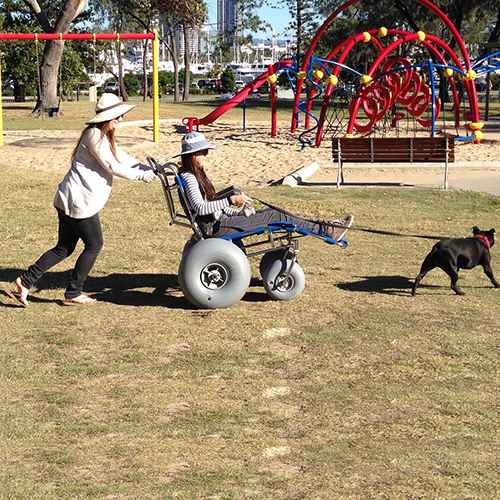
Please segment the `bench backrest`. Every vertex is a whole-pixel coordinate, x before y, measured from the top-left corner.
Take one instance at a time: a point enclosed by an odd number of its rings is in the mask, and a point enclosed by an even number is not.
[[[454,139],[450,137],[415,137],[411,138],[333,138],[332,143],[333,160],[344,162],[454,162]]]

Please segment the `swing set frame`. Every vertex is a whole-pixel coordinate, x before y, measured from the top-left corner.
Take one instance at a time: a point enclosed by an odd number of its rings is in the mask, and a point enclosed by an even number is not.
[[[40,40],[79,40],[90,40],[94,42],[97,40],[115,40],[118,42],[121,40],[152,40],[153,62],[153,80],[152,84],[153,108],[153,142],[159,143],[159,90],[158,67],[158,54],[159,56],[158,43],[159,39],[157,30],[153,29],[151,33],[103,33],[99,34],[95,33],[85,34],[55,33],[24,33],[20,34],[10,33],[0,33],[0,42],[3,40],[34,40],[36,44]],[[0,147],[3,146],[3,101],[2,89],[0,84]],[[0,82],[1,80],[1,57],[0,59]]]

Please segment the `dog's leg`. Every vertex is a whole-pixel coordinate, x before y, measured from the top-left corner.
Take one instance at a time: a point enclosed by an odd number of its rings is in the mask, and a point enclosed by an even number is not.
[[[456,279],[454,282],[453,278],[451,282],[451,287],[453,291],[455,291],[456,294],[461,295],[465,295],[465,292],[464,292],[458,287]],[[458,276],[457,277],[458,279]]]
[[[431,252],[427,255],[422,264],[419,275],[416,278],[412,290],[411,295],[414,296],[416,295],[416,290],[418,286],[421,281],[430,270],[434,269],[437,265],[435,261],[435,251],[431,249]]]
[[[459,295],[465,295],[465,293],[459,288],[457,283],[458,279],[458,269],[455,264],[449,262],[445,262],[447,263],[442,263],[441,268],[451,279],[451,287],[454,292]]]
[[[425,275],[427,273],[419,274],[415,280],[411,293],[412,297],[416,295],[416,290],[420,282]]]
[[[483,269],[485,273],[490,280],[492,284],[493,284],[495,288],[500,288],[500,283],[498,283],[494,277],[492,269],[490,264],[488,263],[483,265]]]

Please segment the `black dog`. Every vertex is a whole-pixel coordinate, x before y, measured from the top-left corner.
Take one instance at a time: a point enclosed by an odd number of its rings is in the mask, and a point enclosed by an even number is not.
[[[451,287],[458,295],[464,295],[457,285],[458,275],[459,269],[471,269],[480,264],[483,268],[485,273],[496,288],[500,288],[500,284],[495,280],[491,266],[490,248],[494,245],[494,228],[487,231],[481,231],[476,225],[473,229],[474,237],[466,238],[447,238],[437,242],[424,260],[420,272],[415,281],[411,294],[414,296],[418,285],[425,275],[431,270],[438,267],[450,276],[451,280]]]

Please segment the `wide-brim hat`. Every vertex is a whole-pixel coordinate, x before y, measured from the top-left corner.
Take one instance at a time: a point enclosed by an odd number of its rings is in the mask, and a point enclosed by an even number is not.
[[[188,154],[192,154],[199,151],[211,149],[218,149],[220,146],[214,146],[209,144],[206,138],[202,133],[198,132],[190,132],[183,137],[181,143],[182,150],[180,154],[173,156],[176,157]]]
[[[97,103],[95,109],[96,115],[91,119],[86,122],[86,124],[91,124],[105,122],[120,117],[136,106],[134,105],[128,105],[123,103],[117,95],[110,93],[103,93]]]

